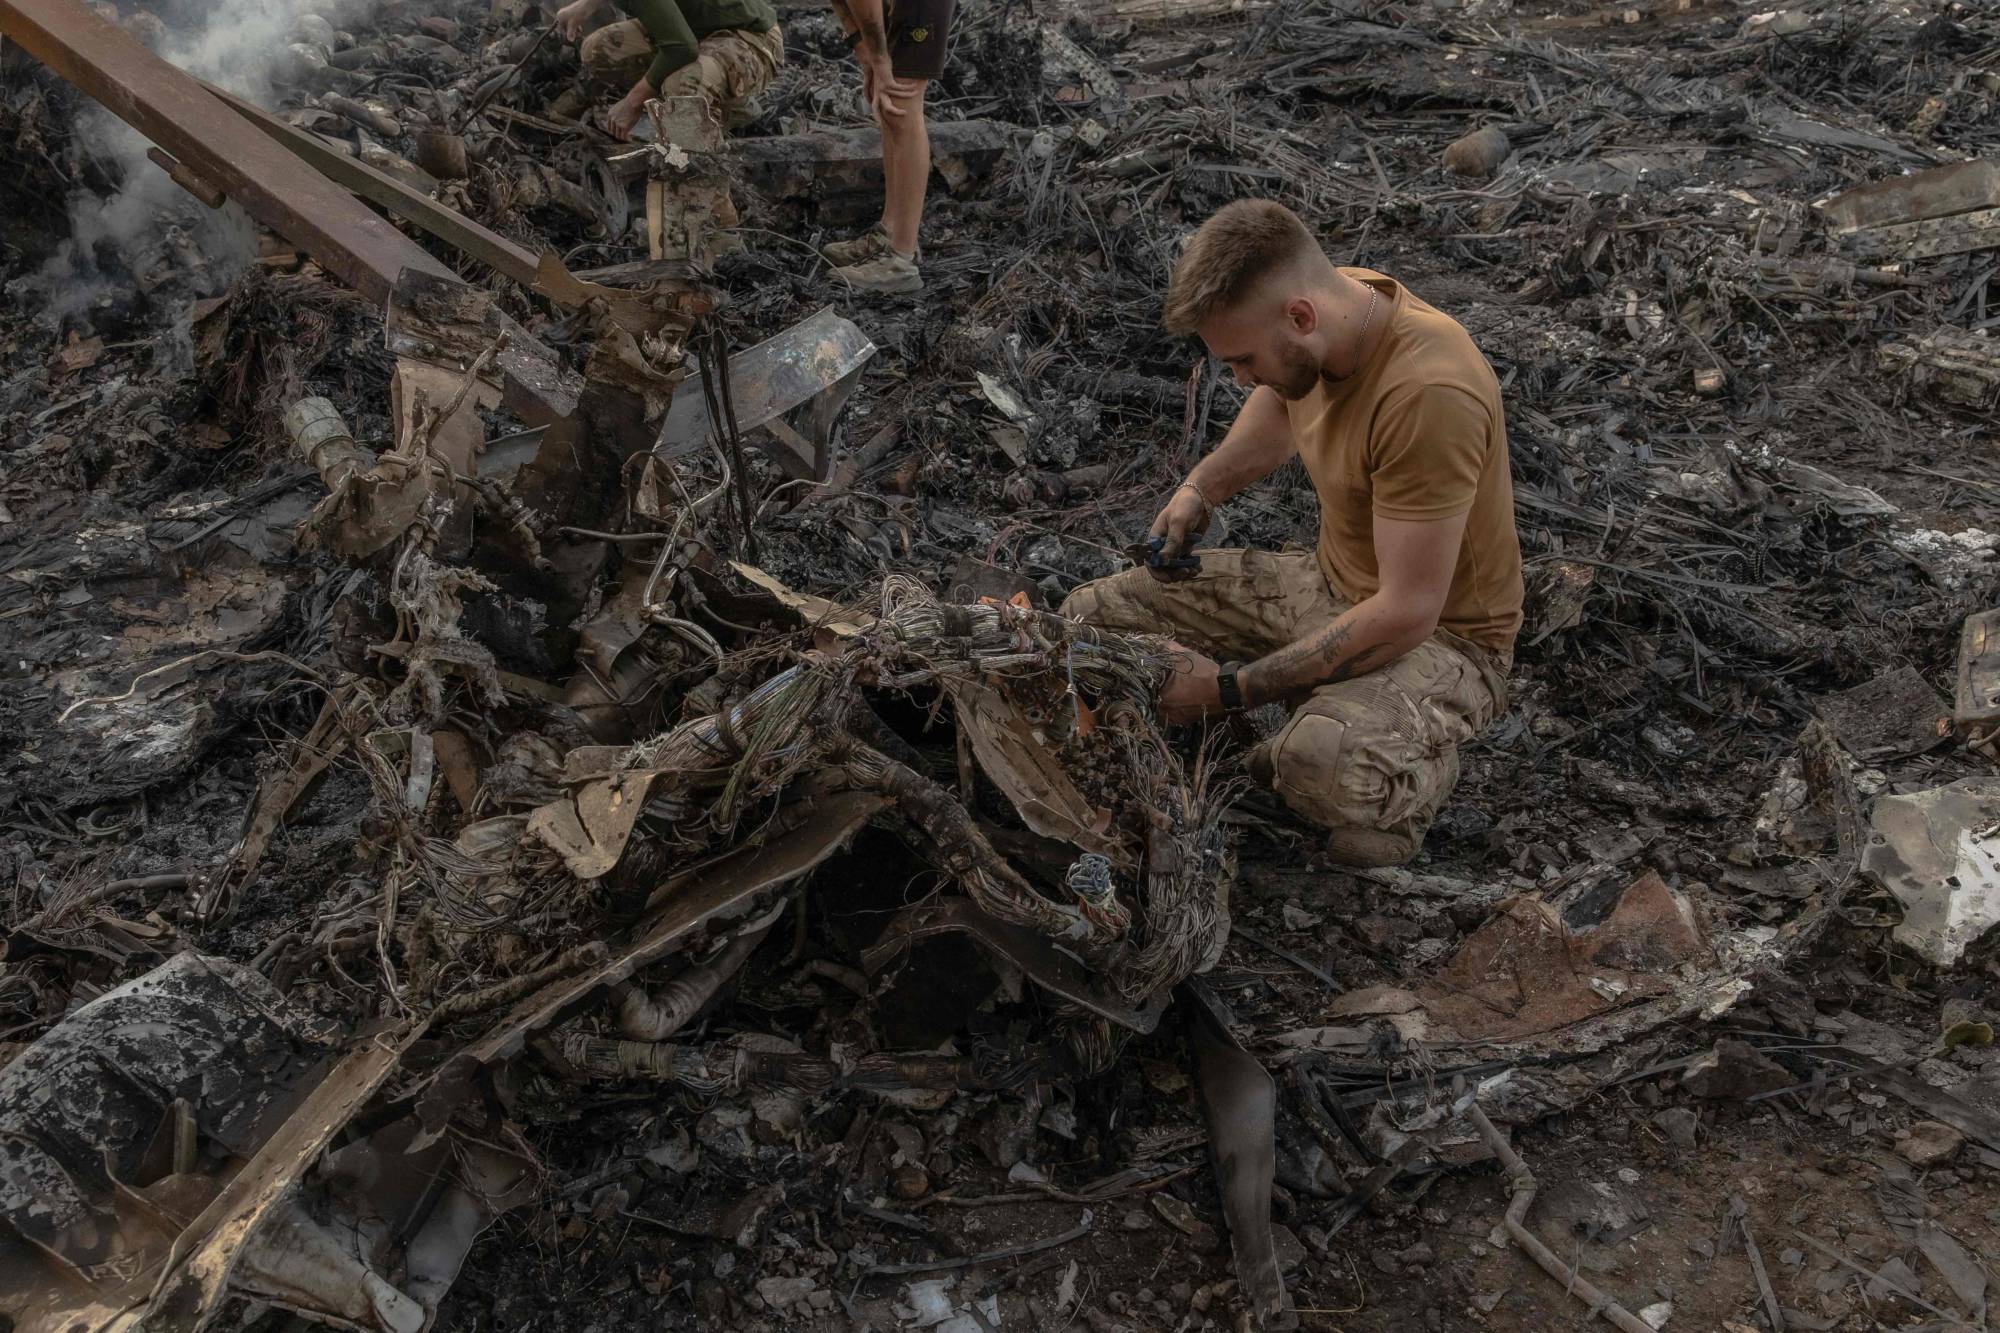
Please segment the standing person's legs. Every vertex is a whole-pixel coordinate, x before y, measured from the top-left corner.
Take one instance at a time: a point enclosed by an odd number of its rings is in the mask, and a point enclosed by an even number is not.
[[[892,0],[886,15],[890,75],[887,87],[876,90],[875,116],[882,136],[884,185],[883,218],[874,233],[826,246],[825,254],[837,264],[836,273],[853,288],[887,294],[920,291],[923,285],[918,267],[919,235],[931,163],[929,140],[923,105],[929,83],[942,73],[955,0]]]
[[[903,114],[877,116],[883,144],[884,200],[882,228],[895,254],[915,258],[930,168],[930,149],[924,114],[924,98],[929,80],[907,80],[899,75],[887,91],[888,100]]]
[[[887,13],[887,34],[892,75],[891,100],[904,114],[878,118],[883,134],[885,185],[883,224],[894,252],[906,256],[915,256],[930,168],[930,149],[923,104],[928,82],[943,75],[956,0],[891,0]]]

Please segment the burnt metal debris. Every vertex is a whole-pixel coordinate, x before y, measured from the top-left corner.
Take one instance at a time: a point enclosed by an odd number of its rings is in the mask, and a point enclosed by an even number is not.
[[[0,312],[0,726],[0,1307],[15,1329],[576,1326],[908,1328],[1538,1327],[1588,1313],[1620,1327],[1976,1326],[1984,1317],[1999,1171],[2000,469],[1990,433],[2000,392],[2000,20],[1977,5],[1860,3],[1118,0],[964,6],[935,89],[923,296],[859,300],[816,251],[874,220],[881,154],[831,13],[787,3],[781,76],[727,128],[697,98],[656,103],[633,145],[604,134],[550,9],[520,0],[246,5],[0,0],[5,312]],[[1294,204],[1341,259],[1387,270],[1465,324],[1501,373],[1530,597],[1510,711],[1467,756],[1464,785],[1411,868],[1342,873],[1241,769],[1260,718],[1188,736],[1153,714],[1169,644],[1070,623],[1052,610],[1077,583],[1120,569],[1159,502],[1232,417],[1237,388],[1157,320],[1179,240],[1220,203],[1257,193]],[[1310,541],[1311,488],[1284,471],[1214,515],[1211,546]]]

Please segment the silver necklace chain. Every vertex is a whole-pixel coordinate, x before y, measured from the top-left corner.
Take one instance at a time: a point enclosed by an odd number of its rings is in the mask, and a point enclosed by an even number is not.
[[[1366,339],[1379,299],[1379,291],[1369,284],[1370,299],[1363,325],[1357,339],[1355,364],[1354,369],[1359,370]]]

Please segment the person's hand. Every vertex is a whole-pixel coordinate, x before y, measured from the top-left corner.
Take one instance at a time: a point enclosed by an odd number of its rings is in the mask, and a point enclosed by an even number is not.
[[[617,141],[628,142],[644,108],[644,100],[635,98],[629,94],[607,112],[606,125],[608,131]]]
[[[1218,684],[1220,664],[1205,655],[1177,643],[1171,643],[1174,665],[1161,688],[1158,702],[1161,718],[1170,723],[1193,722],[1212,712],[1222,711],[1222,704]]]
[[[560,36],[569,41],[575,42],[581,37],[584,25],[595,13],[598,7],[598,0],[574,0],[557,11],[554,24]]]
[[[1206,529],[1209,516],[1209,507],[1193,486],[1183,485],[1172,496],[1156,517],[1148,535],[1165,539],[1160,555],[1163,560],[1172,560],[1188,554],[1192,536]],[[1161,582],[1179,582],[1194,576],[1193,569],[1168,567],[1148,563],[1145,567]]]
[[[896,79],[887,53],[876,54],[863,51],[862,56],[863,90],[865,99],[879,124],[888,119],[899,118],[908,114],[907,100],[919,89],[919,81]]]

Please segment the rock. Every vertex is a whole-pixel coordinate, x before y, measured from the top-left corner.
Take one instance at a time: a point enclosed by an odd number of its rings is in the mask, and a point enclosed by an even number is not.
[[[757,1095],[750,1100],[754,1121],[751,1132],[756,1141],[767,1146],[787,1144],[794,1140],[804,1124],[806,1105],[803,1097],[791,1092],[771,1092]]]
[[[915,1282],[906,1287],[903,1293],[903,1304],[895,1312],[909,1324],[919,1328],[930,1328],[941,1324],[952,1317],[956,1306],[950,1294],[951,1278]]]
[[[1690,1065],[1682,1076],[1682,1087],[1693,1095],[1713,1100],[1744,1100],[1751,1096],[1792,1086],[1797,1080],[1784,1067],[1746,1042],[1726,1038]]]
[[[1421,927],[1415,922],[1406,918],[1370,913],[1353,922],[1354,930],[1370,948],[1381,953],[1395,954],[1422,936]]]
[[[1870,1301],[1881,1302],[1904,1293],[1914,1293],[1921,1290],[1922,1284],[1914,1272],[1899,1255],[1888,1259],[1881,1264],[1875,1276],[1864,1289]]]
[[[673,1139],[649,1148],[644,1155],[647,1161],[678,1175],[686,1175],[699,1165],[699,1154],[686,1130],[682,1128],[676,1130]]]
[[[1281,1274],[1289,1276],[1304,1264],[1307,1254],[1305,1246],[1289,1228],[1281,1224],[1273,1224],[1272,1231],[1275,1252]]]
[[[810,1297],[821,1285],[808,1277],[762,1277],[756,1286],[756,1292],[765,1305],[774,1309],[782,1309]]]
[[[1421,1268],[1435,1263],[1435,1253],[1432,1247],[1423,1242],[1417,1242],[1397,1254],[1396,1259],[1407,1268]]]
[[[1697,1142],[1698,1117],[1694,1111],[1682,1106],[1659,1111],[1652,1119],[1653,1126],[1670,1142],[1681,1149],[1693,1149]]]
[[[1151,1196],[1153,1210],[1173,1228],[1191,1237],[1195,1235],[1200,1223],[1193,1210],[1187,1203],[1170,1195],[1162,1193]]]
[[[1404,1271],[1402,1264],[1393,1252],[1384,1248],[1372,1251],[1369,1257],[1372,1264],[1379,1272],[1389,1277],[1401,1277]]]
[[[1912,1125],[1909,1134],[1895,1145],[1897,1153],[1913,1165],[1921,1168],[1941,1165],[1948,1162],[1959,1150],[1964,1141],[1963,1133],[1941,1122],[1925,1120]]]
[[[1674,1312],[1673,1303],[1662,1301],[1645,1307],[1637,1312],[1637,1317],[1650,1327],[1656,1330],[1664,1328]]]
[[[907,1201],[921,1199],[930,1192],[930,1183],[928,1174],[924,1168],[916,1163],[907,1162],[898,1166],[891,1172],[890,1181],[892,1192],[900,1199]]]
[[[1443,166],[1454,174],[1475,179],[1487,179],[1493,176],[1511,153],[1511,144],[1506,134],[1496,127],[1489,126],[1460,137],[1447,147],[1443,156]]]

